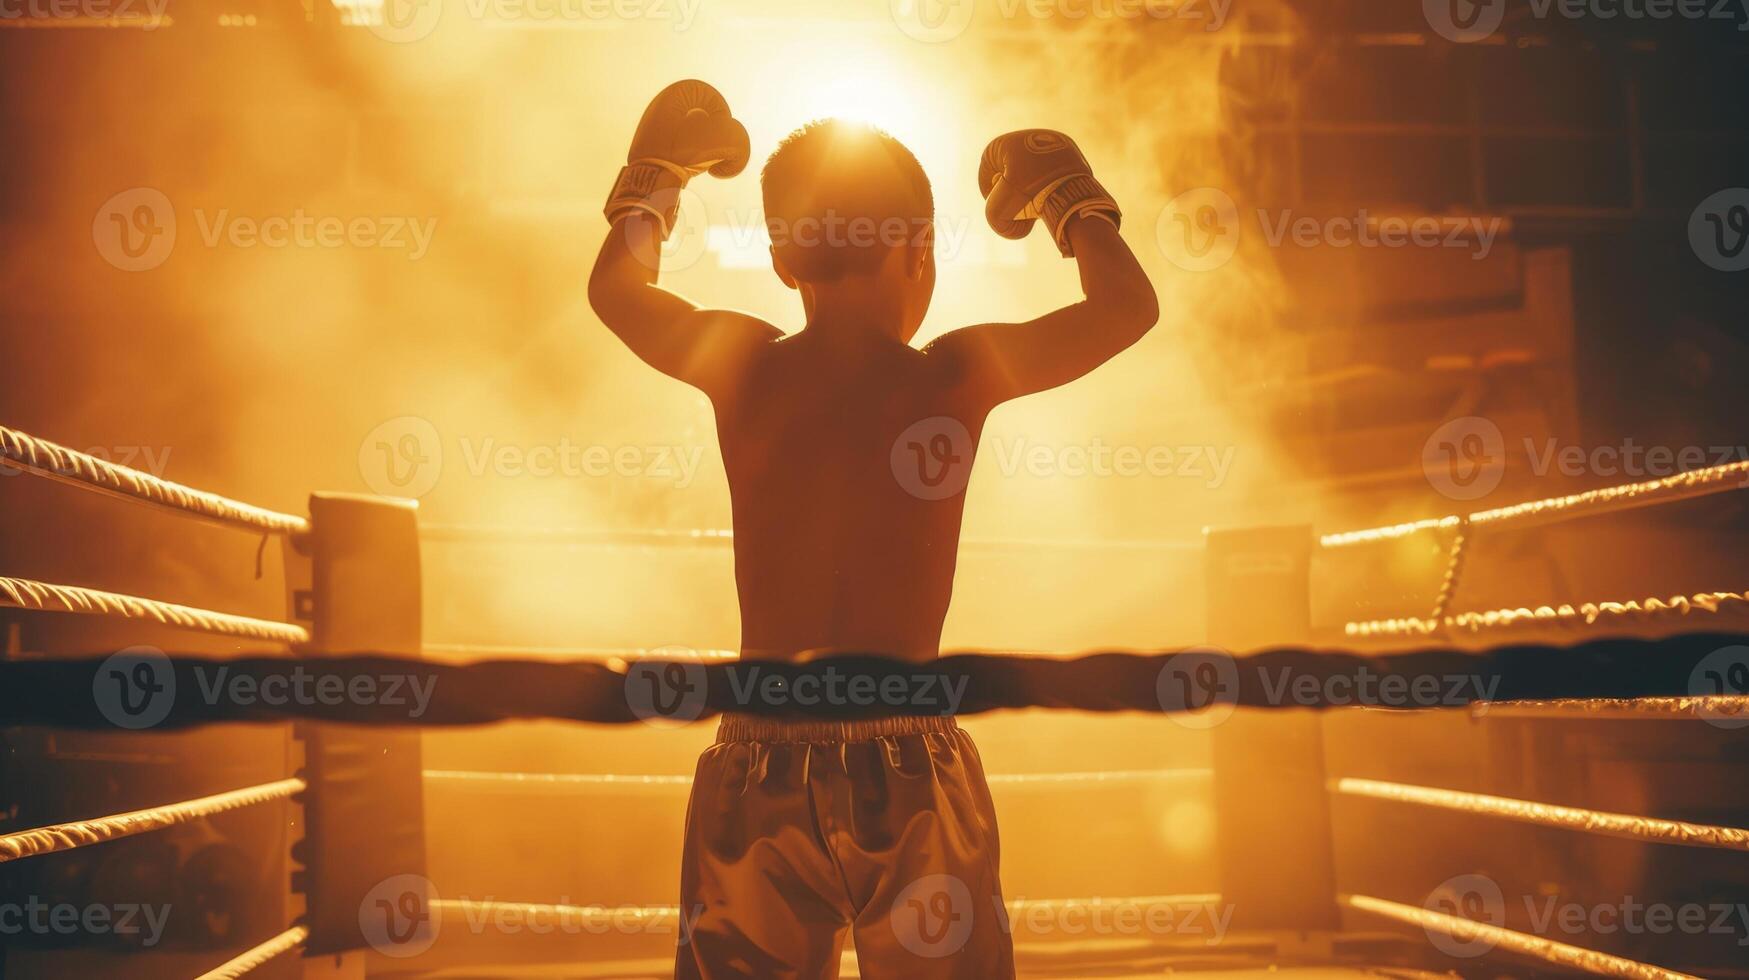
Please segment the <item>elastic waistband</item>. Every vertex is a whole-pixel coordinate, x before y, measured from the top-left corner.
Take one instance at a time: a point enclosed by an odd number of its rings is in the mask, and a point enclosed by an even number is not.
[[[724,713],[718,728],[717,743],[744,742],[844,742],[865,741],[881,737],[936,733],[952,733],[960,730],[953,716],[896,716],[863,720],[843,721],[774,718],[742,714]]]

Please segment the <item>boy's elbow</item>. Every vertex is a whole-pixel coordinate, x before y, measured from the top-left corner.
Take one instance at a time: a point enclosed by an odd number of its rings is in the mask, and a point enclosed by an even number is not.
[[[622,305],[619,299],[619,291],[609,277],[598,268],[592,272],[587,285],[587,298],[590,306],[600,320],[610,326],[619,319],[619,312]]]
[[[1146,276],[1138,268],[1134,274],[1114,277],[1103,284],[1103,288],[1088,294],[1089,305],[1093,307],[1098,321],[1123,334],[1133,343],[1152,329],[1159,319],[1159,304],[1156,291]]]
[[[1132,322],[1138,337],[1144,335],[1154,327],[1158,321],[1160,312],[1157,294],[1149,283],[1144,281],[1133,302],[1133,318]]]
[[[1153,328],[1159,319],[1159,307],[1157,295],[1145,278],[1139,285],[1122,291],[1109,302],[1105,311],[1106,318],[1125,333],[1133,344]]]

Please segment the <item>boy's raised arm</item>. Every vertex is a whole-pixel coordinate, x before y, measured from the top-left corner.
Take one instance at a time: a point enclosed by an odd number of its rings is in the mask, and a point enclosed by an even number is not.
[[[605,208],[610,227],[589,280],[588,300],[599,317],[639,358],[664,373],[714,395],[722,390],[742,356],[753,347],[780,336],[776,328],[755,318],[730,311],[700,309],[682,297],[657,286],[661,245],[677,218],[680,192],[688,179],[705,171],[724,178],[740,172],[748,162],[749,148],[746,130],[733,118],[723,97],[705,82],[686,79],[660,91],[641,118],[628,157]]]
[[[952,358],[988,405],[1061,385],[1084,375],[1139,340],[1158,320],[1158,301],[1152,285],[1118,230],[1120,210],[1092,175],[1078,148],[1063,134],[1045,130],[1026,130],[999,137],[986,149],[980,170],[980,186],[986,198],[986,220],[1003,237],[1023,238],[1036,219],[1043,219],[1063,254],[1077,260],[1084,299],[1028,322],[986,324],[953,331],[929,345],[930,354]]]

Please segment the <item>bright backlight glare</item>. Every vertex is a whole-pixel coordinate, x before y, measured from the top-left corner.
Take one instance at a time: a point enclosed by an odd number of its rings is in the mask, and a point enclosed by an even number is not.
[[[891,45],[849,40],[843,44],[822,44],[814,40],[798,40],[781,46],[779,55],[758,70],[753,105],[744,110],[750,127],[772,130],[779,137],[814,119],[837,118],[869,123],[883,129],[905,143],[927,168],[949,154],[955,134],[940,121],[954,118],[951,107],[942,104],[941,97],[928,98],[928,85],[917,67],[896,56]]]

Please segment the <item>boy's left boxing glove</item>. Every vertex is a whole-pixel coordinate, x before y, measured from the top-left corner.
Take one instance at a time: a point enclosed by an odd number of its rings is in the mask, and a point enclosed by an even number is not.
[[[1042,218],[1064,257],[1074,254],[1065,232],[1069,219],[1080,214],[1097,215],[1117,226],[1122,214],[1114,200],[1092,176],[1087,161],[1075,144],[1065,135],[1055,131],[1037,129],[1012,132],[996,138],[986,147],[980,164],[979,187],[986,200],[986,220],[998,234],[1011,239],[1025,238],[1035,220]]]
[[[725,99],[716,89],[702,81],[689,79],[671,84],[656,95],[641,118],[628,153],[626,166],[620,171],[604,210],[610,225],[632,210],[642,210],[657,217],[663,238],[672,230],[679,207],[679,189],[692,177],[707,170],[716,177],[731,177],[742,171],[750,159],[749,137],[743,125],[733,117]]]

